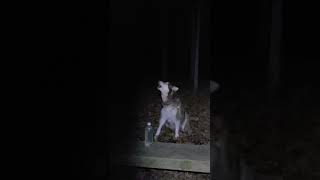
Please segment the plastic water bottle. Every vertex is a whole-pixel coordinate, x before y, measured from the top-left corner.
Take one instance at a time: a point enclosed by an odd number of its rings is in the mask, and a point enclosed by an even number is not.
[[[153,143],[153,129],[150,122],[148,122],[146,127],[145,130],[145,146],[148,147]]]

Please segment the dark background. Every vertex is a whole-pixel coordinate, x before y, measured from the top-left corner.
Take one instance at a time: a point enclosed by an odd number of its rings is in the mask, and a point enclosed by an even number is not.
[[[221,83],[221,88],[216,97],[215,102],[216,114],[224,116],[228,129],[234,133],[242,132],[253,145],[245,150],[248,156],[256,160],[256,165],[262,162],[265,157],[272,159],[280,164],[277,168],[273,169],[274,173],[284,174],[293,161],[305,155],[291,155],[295,153],[286,151],[290,145],[295,144],[304,150],[295,150],[304,153],[318,149],[317,136],[312,133],[319,131],[314,128],[318,121],[313,121],[312,117],[318,117],[319,105],[319,70],[319,54],[317,53],[319,36],[317,32],[319,29],[316,21],[318,14],[313,3],[309,2],[283,1],[282,13],[275,18],[283,18],[282,31],[280,31],[281,39],[277,44],[280,48],[280,82],[277,90],[278,96],[270,97],[271,93],[268,78],[269,73],[272,69],[268,66],[270,55],[270,36],[272,24],[271,18],[272,12],[272,1],[260,1],[252,1],[232,2],[232,7],[228,1],[217,2],[213,11],[214,17],[213,30],[214,34],[213,59],[211,71],[213,79]],[[317,178],[311,175],[311,166],[319,170],[319,163],[312,164],[308,161],[296,169],[306,168],[309,172],[304,174],[296,171],[294,175],[287,175],[285,179],[300,179]],[[274,142],[259,150],[255,148],[267,141]],[[308,142],[308,146],[301,145],[303,141]],[[313,154],[314,158],[320,154]],[[314,140],[305,140],[309,138]]]
[[[74,4],[52,5],[54,10],[49,10],[49,17],[38,22],[44,22],[41,29],[39,53],[43,53],[45,58],[41,64],[41,82],[45,82],[45,87],[41,89],[43,118],[48,119],[48,125],[44,130],[49,136],[50,162],[61,167],[66,172],[76,176],[83,176],[106,175],[108,147],[121,141],[126,141],[126,133],[130,128],[130,124],[136,117],[135,104],[138,99],[139,88],[145,79],[152,84],[161,78],[161,47],[160,39],[168,38],[169,78],[176,79],[188,77],[190,72],[191,24],[191,13],[195,2],[191,1],[121,1],[117,0],[96,4],[92,3],[78,2]],[[233,88],[235,93],[242,87],[265,87],[267,82],[267,71],[271,6],[269,1],[261,0],[259,1],[217,1],[213,3],[201,3],[202,11],[200,42],[200,79],[209,79],[209,73],[206,69],[210,65],[210,76],[223,86]],[[317,62],[319,58],[317,43],[319,39],[315,5],[306,2],[300,3],[284,1],[284,27],[281,50],[281,84],[285,84],[285,88],[300,86],[308,84],[318,85],[318,70]],[[161,35],[160,26],[160,12],[165,9],[168,13],[168,36]]]
[[[214,34],[214,59],[212,72],[217,81],[221,79],[222,83],[238,86],[248,86],[253,87],[266,85],[267,81],[267,69],[271,22],[271,1],[259,0],[261,1],[252,1],[232,2],[233,6],[229,6],[229,2],[216,1],[213,12],[214,16],[213,28]],[[314,5],[308,1],[304,3],[299,3],[295,1],[290,1],[283,0],[284,7],[282,12],[283,22],[283,26],[281,48],[281,83],[289,87],[300,87],[306,84],[318,85],[318,74],[317,67],[319,56],[316,49],[320,46],[316,43],[320,37],[317,32],[319,29],[316,22],[318,15]]]
[[[46,168],[51,172],[47,174],[61,175],[65,173],[76,177],[107,176],[114,170],[114,174],[129,175],[115,169],[111,170],[110,155],[111,150],[117,151],[114,146],[129,141],[128,137],[137,116],[136,106],[138,101],[142,86],[157,86],[157,80],[161,80],[161,46],[167,46],[168,52],[168,81],[190,80],[191,39],[192,15],[196,2],[188,1],[164,1],[160,3],[156,1],[111,1],[99,4],[79,2],[53,8],[42,27],[45,31],[40,34],[46,39],[39,38],[42,43],[38,51],[48,58],[41,63],[41,81],[45,84],[39,93],[41,106],[39,111],[47,121],[41,123],[46,127],[41,132],[47,135],[44,154],[51,154],[44,161],[49,162],[51,168]],[[209,80],[210,44],[210,8],[201,5],[201,17],[199,79]],[[160,24],[161,20],[168,28],[168,34],[162,34]],[[162,44],[162,39],[167,39],[167,44]],[[163,18],[163,13],[167,14],[167,19]],[[60,169],[55,171],[56,166]]]

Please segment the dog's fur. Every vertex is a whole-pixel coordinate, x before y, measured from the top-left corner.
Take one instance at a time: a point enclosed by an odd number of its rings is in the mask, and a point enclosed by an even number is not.
[[[161,92],[162,104],[161,114],[160,115],[159,126],[155,135],[155,139],[156,141],[160,133],[162,127],[165,125],[171,129],[174,130],[176,140],[179,136],[179,131],[187,132],[189,134],[191,133],[191,129],[189,125],[189,116],[184,107],[180,99],[181,98],[176,97],[176,92],[180,89],[177,87],[172,85],[168,82],[164,82],[160,81],[158,83],[158,87],[157,89]]]

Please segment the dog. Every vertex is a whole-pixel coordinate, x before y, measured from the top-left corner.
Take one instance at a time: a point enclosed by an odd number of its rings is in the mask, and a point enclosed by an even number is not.
[[[163,126],[164,124],[175,132],[175,139],[178,139],[180,131],[185,132],[189,134],[191,133],[191,129],[189,125],[189,116],[184,107],[180,99],[181,98],[176,97],[176,93],[179,89],[179,88],[167,82],[158,81],[158,85],[157,89],[161,92],[162,106],[159,122],[159,126],[157,129],[155,136],[156,141],[160,133]]]

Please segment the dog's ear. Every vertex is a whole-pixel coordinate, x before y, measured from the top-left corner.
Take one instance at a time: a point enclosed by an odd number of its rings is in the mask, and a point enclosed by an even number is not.
[[[177,90],[178,92],[179,88],[175,86],[171,86],[173,87],[171,89],[176,92]]]

